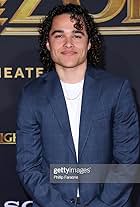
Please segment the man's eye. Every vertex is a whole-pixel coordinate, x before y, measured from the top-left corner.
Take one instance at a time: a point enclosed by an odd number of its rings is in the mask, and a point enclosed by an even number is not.
[[[81,39],[83,37],[80,35],[75,35],[73,36],[77,39]]]
[[[62,35],[55,35],[55,38],[62,38]]]

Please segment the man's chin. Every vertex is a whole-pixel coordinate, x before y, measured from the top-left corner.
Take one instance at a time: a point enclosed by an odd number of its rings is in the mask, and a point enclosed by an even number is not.
[[[79,64],[69,63],[62,63],[64,64],[59,64],[60,66],[67,69],[71,69],[77,67],[78,65]]]

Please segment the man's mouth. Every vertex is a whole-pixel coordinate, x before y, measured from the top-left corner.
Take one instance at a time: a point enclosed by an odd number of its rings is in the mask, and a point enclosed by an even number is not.
[[[77,54],[77,52],[73,51],[62,51],[61,54],[65,55],[69,55],[69,56]]]

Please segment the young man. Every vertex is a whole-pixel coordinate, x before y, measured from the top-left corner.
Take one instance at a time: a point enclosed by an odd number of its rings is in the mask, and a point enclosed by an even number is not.
[[[68,4],[69,5],[58,6],[48,13],[48,17],[43,21],[40,31],[41,59],[47,71],[44,75],[25,86],[20,101],[18,109],[17,130],[17,171],[21,181],[34,202],[32,207],[68,207],[72,206],[91,207],[131,207],[130,199],[130,195],[132,191],[132,184],[120,183],[111,184],[85,183],[60,183],[54,184],[50,182],[50,164],[106,164],[111,163],[130,164],[137,163],[139,155],[139,134],[137,112],[128,81],[117,78],[98,68],[102,59],[101,54],[101,40],[92,18],[85,9],[78,5]]]

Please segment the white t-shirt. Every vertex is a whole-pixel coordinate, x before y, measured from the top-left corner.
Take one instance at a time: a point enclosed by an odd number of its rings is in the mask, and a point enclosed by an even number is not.
[[[75,148],[77,160],[78,162],[78,152],[79,134],[80,117],[81,111],[81,103],[82,99],[83,87],[84,80],[81,81],[77,83],[72,84],[61,81],[61,83],[63,90],[64,95],[67,107],[69,118],[72,135]]]
[[[66,103],[69,117],[70,124],[73,140],[75,148],[77,160],[78,162],[78,153],[79,135],[79,127],[80,123],[81,105],[82,100],[83,86],[84,80],[83,80],[79,82],[74,84],[66,83],[62,81],[61,82]],[[79,188],[77,188],[77,197],[79,197]]]

